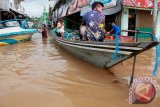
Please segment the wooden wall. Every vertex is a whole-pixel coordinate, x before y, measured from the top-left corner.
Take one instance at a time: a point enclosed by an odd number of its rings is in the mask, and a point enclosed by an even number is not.
[[[117,13],[116,18],[116,23],[120,28],[121,24],[121,13],[119,13],[121,12]]]
[[[136,19],[136,28],[143,28],[141,27],[146,28],[151,28],[152,26],[152,18],[153,20],[152,16],[151,11],[143,10],[144,11],[141,10],[137,10]]]

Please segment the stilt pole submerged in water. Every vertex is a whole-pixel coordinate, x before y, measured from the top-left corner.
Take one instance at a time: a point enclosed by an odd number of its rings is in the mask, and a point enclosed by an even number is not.
[[[134,77],[135,71],[136,58],[136,56],[134,56],[133,64],[132,73],[130,81],[130,87],[132,85]]]

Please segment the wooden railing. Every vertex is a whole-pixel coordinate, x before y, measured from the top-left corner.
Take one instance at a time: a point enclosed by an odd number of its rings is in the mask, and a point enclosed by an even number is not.
[[[153,34],[149,32],[145,32],[137,30],[121,30],[121,34],[123,32],[130,32],[135,33],[134,40],[134,42],[145,41],[154,41],[154,36],[153,38],[154,35]],[[140,38],[139,34],[143,34],[147,36],[145,37],[141,36]],[[149,34],[149,38],[148,36]]]

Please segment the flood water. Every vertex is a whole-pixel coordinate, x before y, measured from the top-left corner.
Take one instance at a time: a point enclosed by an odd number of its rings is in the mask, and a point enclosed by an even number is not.
[[[160,107],[160,98],[156,99],[151,103],[146,105],[128,105],[128,86],[122,83],[112,82],[116,78],[106,71],[106,70],[87,63],[71,55],[52,41],[53,40],[49,38],[43,41],[40,34],[35,34],[31,41],[0,47],[0,107]],[[151,62],[143,61],[143,57],[142,60],[139,66],[145,64],[146,66],[151,65]],[[120,69],[117,65],[114,70]],[[148,60],[151,60],[150,56],[147,56]]]

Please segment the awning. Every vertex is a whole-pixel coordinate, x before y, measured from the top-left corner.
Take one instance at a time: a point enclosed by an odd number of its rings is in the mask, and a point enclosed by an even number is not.
[[[78,0],[78,7],[80,8],[88,5],[89,3],[89,1],[87,0]]]
[[[72,3],[68,4],[69,8],[67,12],[67,15],[70,15],[76,13],[80,11],[80,8],[78,6],[78,0],[71,0],[71,2]]]
[[[117,0],[117,2],[116,6],[109,8],[105,8],[107,9],[103,10],[103,13],[106,15],[111,15],[116,13],[120,11],[121,11],[122,7],[122,0]]]
[[[107,15],[111,15],[116,13],[120,11],[121,11],[122,7],[122,0],[112,0],[111,3],[112,1],[116,2],[116,5],[114,5],[110,4],[112,5],[107,4],[109,5],[106,4],[105,9],[103,11],[104,14]],[[81,9],[80,15],[82,16],[87,12],[91,11],[91,7],[89,5],[87,6],[86,6],[82,8]]]
[[[151,1],[143,0],[124,0],[123,2],[123,6],[127,8],[133,8],[145,10],[149,10],[153,9],[154,5],[154,2],[150,0]],[[160,0],[158,0],[158,7],[160,10]]]

